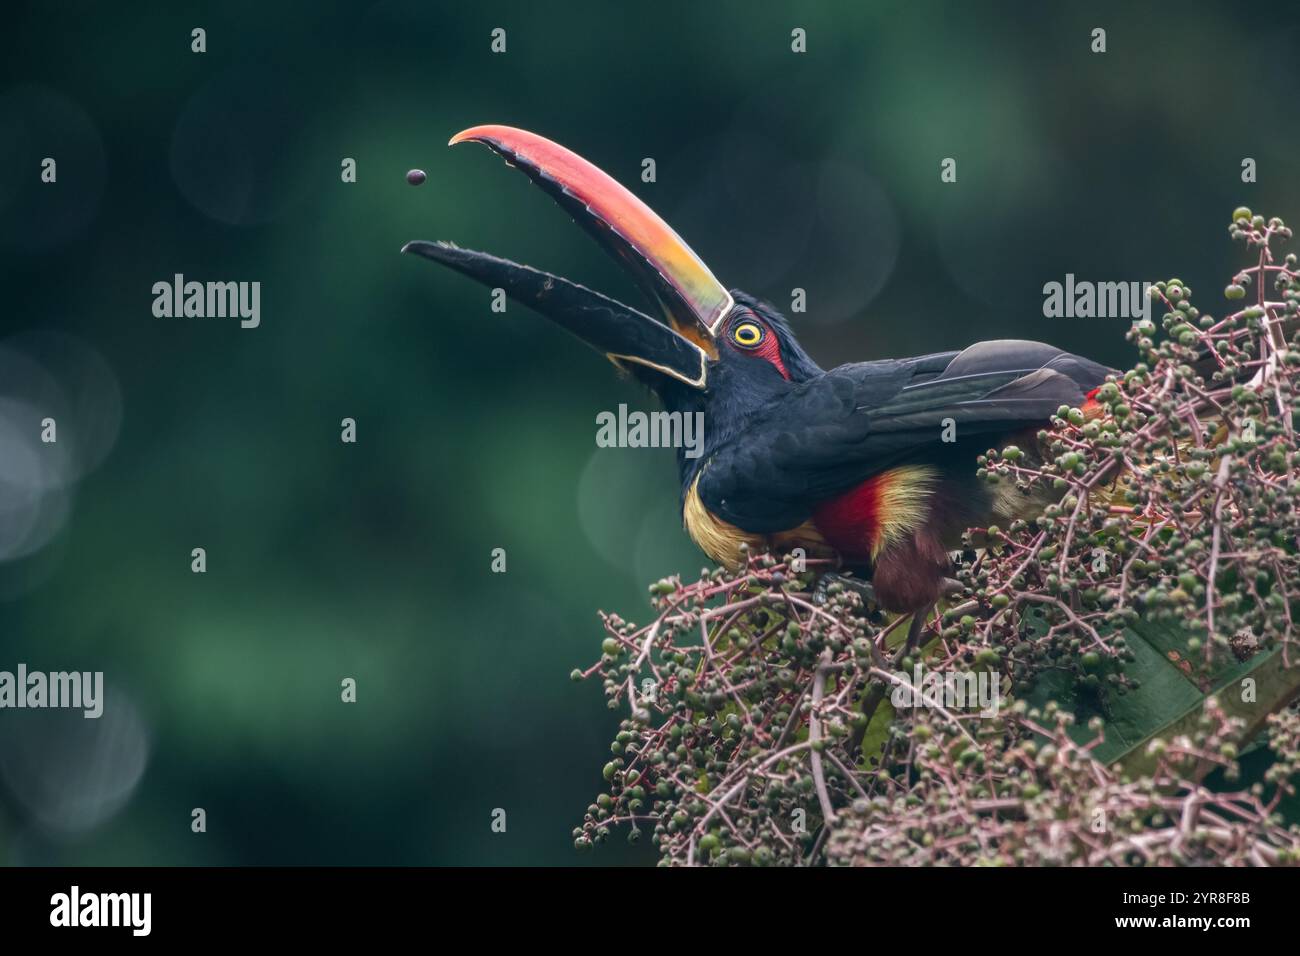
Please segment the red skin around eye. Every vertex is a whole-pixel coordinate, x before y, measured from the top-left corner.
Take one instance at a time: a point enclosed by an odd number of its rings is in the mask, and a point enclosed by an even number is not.
[[[765,359],[776,368],[786,381],[790,382],[791,378],[782,360],[778,341],[775,335],[768,330],[761,345],[754,350],[756,354]]]

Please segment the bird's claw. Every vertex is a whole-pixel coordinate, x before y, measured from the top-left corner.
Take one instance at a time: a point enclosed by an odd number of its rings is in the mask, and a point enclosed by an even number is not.
[[[813,601],[819,605],[824,605],[829,600],[829,587],[833,584],[838,584],[858,594],[865,608],[878,606],[878,602],[873,586],[868,582],[839,572],[827,571],[819,576],[813,590]]]

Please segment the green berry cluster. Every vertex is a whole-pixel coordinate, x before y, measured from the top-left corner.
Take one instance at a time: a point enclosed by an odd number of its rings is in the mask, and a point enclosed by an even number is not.
[[[1209,764],[1236,771],[1236,738],[1242,730],[1210,700],[1196,725],[1197,743],[1187,739],[1153,742],[1155,772],[1133,779],[1101,766],[1068,733],[1074,718],[1051,704],[1039,711],[1019,703],[974,746],[952,727],[927,715],[916,726],[917,751],[912,786],[854,800],[827,841],[827,861],[833,865],[1000,866],[1046,865],[1129,866],[1280,865],[1300,863],[1300,827],[1283,825],[1276,811],[1281,798],[1293,795],[1300,738],[1300,714],[1275,715],[1269,736],[1276,759],[1269,781],[1236,793],[1210,793],[1192,783],[1199,766]]]
[[[1217,675],[1280,650],[1291,686],[1300,667],[1293,622],[1300,613],[1300,475],[1295,433],[1300,413],[1300,280],[1294,253],[1275,260],[1274,247],[1291,237],[1285,223],[1236,209],[1230,230],[1254,258],[1225,290],[1230,307],[1219,317],[1199,310],[1189,283],[1174,277],[1150,287],[1158,319],[1136,321],[1127,336],[1138,352],[1131,369],[1106,381],[1082,407],[1063,407],[1038,435],[979,457],[977,474],[1026,506],[1006,526],[970,529],[955,591],[923,631],[882,613],[817,563],[754,553],[741,570],[704,569],[693,584],[669,578],[650,586],[651,620],[639,624],[605,613],[601,659],[574,679],[601,679],[609,708],[623,714],[603,770],[604,786],[572,834],[579,850],[602,844],[617,831],[654,846],[661,865],[950,864],[954,865],[1300,863],[1300,835],[1277,815],[1300,766],[1300,714],[1286,710],[1268,719],[1272,764],[1261,782],[1237,793],[1209,794],[1200,782],[1209,767],[1235,775],[1237,750],[1253,728],[1214,701],[1150,742],[1137,761],[1103,767],[1094,757],[1120,699],[1153,691],[1138,675],[1136,637],[1157,628],[1172,666],[1208,694]],[[932,707],[894,707],[897,675],[920,667],[988,676],[1001,691],[1005,705],[995,717]]]
[[[1110,694],[1135,690],[1122,665],[1133,660],[1121,630],[1140,619],[1182,629],[1188,637],[1183,658],[1203,677],[1222,665],[1224,659],[1295,642],[1292,624],[1300,576],[1300,484],[1297,480],[1296,418],[1300,408],[1297,302],[1300,292],[1293,254],[1274,267],[1270,245],[1290,237],[1284,223],[1235,211],[1233,233],[1254,246],[1259,262],[1240,273],[1228,292],[1270,277],[1280,294],[1219,318],[1198,311],[1189,285],[1176,277],[1153,285],[1152,299],[1167,309],[1159,321],[1138,320],[1128,334],[1140,353],[1132,369],[1101,386],[1086,409],[1062,407],[1031,452],[1015,446],[990,451],[979,461],[981,478],[1013,486],[1025,499],[1044,503],[1039,511],[1010,524],[960,576],[974,597],[974,606],[962,609],[965,631],[987,645],[1004,647],[1018,691],[1026,692],[1037,674],[1063,668]],[[956,635],[960,624],[950,610],[945,634]]]

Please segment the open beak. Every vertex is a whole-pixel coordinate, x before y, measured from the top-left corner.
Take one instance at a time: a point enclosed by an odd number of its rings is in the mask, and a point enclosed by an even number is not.
[[[682,239],[642,201],[598,168],[567,149],[536,134],[504,126],[478,126],[455,135],[450,144],[471,141],[484,143],[535,181],[628,269],[635,282],[656,302],[664,318],[662,323],[613,299],[562,278],[500,258],[445,243],[411,242],[402,249],[438,261],[539,311],[618,362],[636,362],[698,388],[704,387],[709,358],[717,357],[715,338],[718,325],[734,305],[732,297]]]

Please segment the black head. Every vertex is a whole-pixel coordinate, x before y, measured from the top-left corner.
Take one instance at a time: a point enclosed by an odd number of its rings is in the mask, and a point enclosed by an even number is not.
[[[735,305],[717,325],[713,338],[712,356],[706,362],[707,373],[702,387],[687,386],[675,379],[644,368],[631,367],[632,374],[657,393],[669,409],[698,409],[731,421],[742,419],[799,384],[821,374],[822,370],[807,354],[797,340],[786,318],[770,304],[739,290],[730,290]]]

